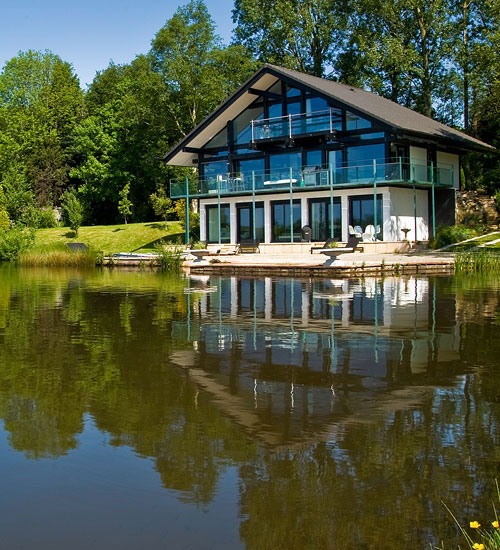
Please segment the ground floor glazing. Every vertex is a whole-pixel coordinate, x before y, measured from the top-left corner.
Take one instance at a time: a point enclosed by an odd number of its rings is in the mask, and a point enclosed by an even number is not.
[[[253,238],[261,243],[280,243],[301,242],[303,226],[308,226],[311,231],[311,241],[322,242],[329,238],[345,242],[353,233],[361,235],[364,241],[382,241],[395,242],[407,239],[413,241],[428,241],[432,228],[432,213],[430,209],[430,192],[425,189],[416,189],[379,187],[375,193],[367,193],[367,188],[336,191],[332,194],[328,191],[294,193],[292,201],[287,193],[257,195],[254,200],[250,197],[225,197],[200,200],[200,239],[209,243],[236,243]]]

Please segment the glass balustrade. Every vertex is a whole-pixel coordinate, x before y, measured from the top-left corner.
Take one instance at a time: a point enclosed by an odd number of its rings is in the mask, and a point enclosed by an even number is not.
[[[189,183],[189,196],[216,196],[285,191],[291,188],[295,190],[314,189],[327,189],[331,186],[335,188],[359,186],[364,187],[392,183],[411,185],[415,182],[421,185],[445,187],[453,187],[453,169],[449,167],[437,167],[433,169],[429,166],[412,163],[404,163],[400,162],[388,163],[375,161],[353,166],[317,167],[305,167],[301,169],[288,169],[249,173],[227,174],[221,174],[206,178],[199,178],[197,182]],[[186,182],[170,181],[170,198],[186,197]]]

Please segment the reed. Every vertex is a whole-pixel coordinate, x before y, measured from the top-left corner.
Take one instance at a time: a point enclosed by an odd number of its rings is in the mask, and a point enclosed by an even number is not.
[[[19,264],[25,266],[41,266],[54,267],[58,266],[77,267],[92,267],[96,265],[96,260],[98,255],[94,250],[80,251],[71,251],[67,246],[55,244],[56,245],[41,246],[22,252],[17,260]]]
[[[489,251],[483,251],[479,252],[462,252],[457,254],[455,258],[455,271],[458,273],[475,273],[500,272],[500,254]]]
[[[181,250],[176,247],[164,247],[160,246],[156,249],[159,256],[158,261],[159,266],[162,271],[179,272],[182,266],[182,261]]]

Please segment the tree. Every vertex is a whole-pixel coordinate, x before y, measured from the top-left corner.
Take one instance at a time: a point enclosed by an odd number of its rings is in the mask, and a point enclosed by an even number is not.
[[[246,46],[259,61],[282,65],[306,73],[321,77],[334,65],[337,53],[340,49],[345,38],[347,15],[347,0],[235,0],[235,7],[233,11],[233,20],[237,25],[235,29],[235,38],[237,42]]]
[[[81,203],[79,200],[75,191],[66,191],[62,198],[62,203],[63,217],[65,222],[74,232],[76,237],[83,220],[83,208]]]
[[[155,215],[162,218],[166,223],[170,215],[175,214],[175,209],[172,200],[168,197],[164,187],[160,187],[155,193],[151,194],[150,198],[153,208]]]
[[[72,162],[72,135],[74,127],[83,118],[83,93],[71,66],[49,51],[39,52],[29,50],[19,54],[7,62],[0,77],[0,180],[4,183],[8,202],[12,194],[19,195],[29,190],[40,205],[55,204],[68,182],[69,167]],[[12,178],[12,170],[23,174],[23,178]],[[10,189],[14,183],[19,184],[18,190]],[[11,181],[5,183],[6,177]],[[17,211],[10,214],[18,215]]]
[[[133,205],[129,198],[130,189],[130,185],[128,182],[119,193],[120,199],[118,205],[118,210],[120,214],[124,217],[125,224],[127,224],[127,217],[131,215],[131,209]]]
[[[161,76],[167,88],[168,98],[167,111],[174,125],[168,129],[172,144],[185,135],[211,112],[219,103],[254,71],[255,66],[248,51],[241,45],[223,47],[220,39],[215,33],[215,26],[204,3],[200,0],[192,0],[185,6],[179,8],[171,19],[158,32],[152,42],[151,54],[155,71]]]

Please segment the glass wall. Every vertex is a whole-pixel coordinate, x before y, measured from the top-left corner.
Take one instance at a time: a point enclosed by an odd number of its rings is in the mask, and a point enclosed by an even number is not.
[[[366,232],[367,225],[375,225],[374,220],[374,199],[373,195],[362,195],[364,196],[350,197],[350,215],[349,224],[354,228],[358,227],[361,228],[362,232]],[[377,240],[383,240],[383,234],[382,229],[383,225],[382,210],[382,195],[377,195],[377,225],[379,230],[377,234]]]
[[[274,154],[270,155],[270,176],[273,181],[289,180],[290,174],[290,168],[292,168],[292,173],[294,178],[299,178],[299,173],[302,167],[302,153],[287,153],[285,154]]]
[[[220,205],[220,241],[219,238],[219,228],[218,209],[218,205],[206,205],[206,212],[207,242],[212,243],[230,243],[230,208],[228,204]]]
[[[312,230],[312,241],[325,241],[331,237],[330,215],[331,213],[331,203],[329,198],[323,198],[319,199],[309,199],[309,224]],[[333,201],[333,238],[341,241],[341,203],[340,198],[336,197]]]
[[[290,219],[290,201],[276,201],[271,203],[272,221],[272,242],[291,242]],[[293,200],[293,242],[301,242],[301,229],[302,225],[301,214],[301,206],[299,200]]]
[[[223,161],[215,161],[202,164],[203,170],[203,176],[205,179],[209,179],[213,178],[214,179],[219,175],[224,175],[228,173],[228,164],[225,160]]]

